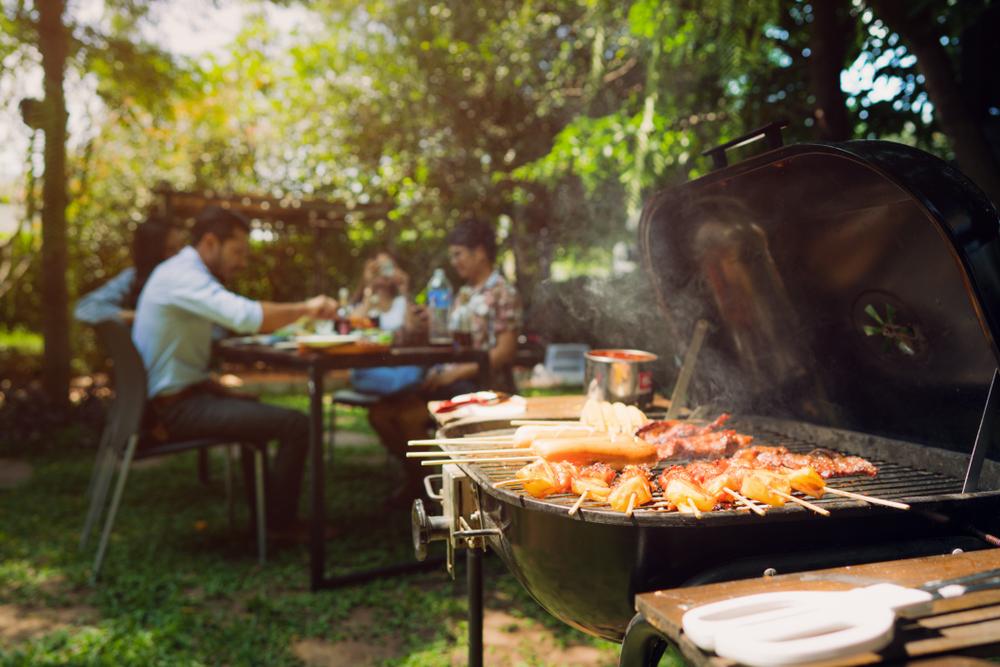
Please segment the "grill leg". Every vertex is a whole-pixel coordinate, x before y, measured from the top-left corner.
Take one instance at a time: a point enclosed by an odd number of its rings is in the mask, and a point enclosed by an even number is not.
[[[466,551],[467,555],[468,614],[468,666],[473,667],[482,667],[483,663],[483,593],[482,550],[470,546]]]
[[[668,645],[667,641],[659,631],[646,621],[642,614],[636,614],[627,627],[622,646],[619,663],[619,667],[654,667],[658,664]]]

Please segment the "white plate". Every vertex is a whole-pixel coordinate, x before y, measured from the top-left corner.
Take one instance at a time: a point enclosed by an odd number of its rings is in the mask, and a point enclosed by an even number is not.
[[[304,345],[308,347],[326,347],[351,343],[356,342],[362,338],[356,334],[316,334],[314,335],[305,335],[296,337],[295,342],[300,345]]]

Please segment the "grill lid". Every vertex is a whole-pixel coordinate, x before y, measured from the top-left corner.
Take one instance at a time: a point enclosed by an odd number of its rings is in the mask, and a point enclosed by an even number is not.
[[[874,433],[968,452],[972,447],[994,369],[998,365],[1000,320],[1000,218],[991,203],[966,177],[942,161],[917,149],[878,140],[833,144],[801,144],[776,148],[727,168],[723,147],[712,151],[718,169],[697,180],[658,193],[646,203],[640,225],[640,249],[667,322],[667,334],[684,345],[700,318],[713,325],[700,355],[692,392],[696,401],[763,416],[797,419],[832,427]],[[767,136],[775,144],[773,126]]]

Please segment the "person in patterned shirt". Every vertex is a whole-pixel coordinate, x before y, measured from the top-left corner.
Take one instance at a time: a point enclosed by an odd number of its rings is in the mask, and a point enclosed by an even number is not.
[[[489,350],[491,373],[490,388],[510,391],[514,388],[510,371],[517,349],[517,340],[522,321],[522,306],[516,290],[495,267],[497,249],[494,229],[487,223],[474,219],[467,219],[454,228],[448,237],[450,263],[464,283],[457,295],[450,315],[450,328],[454,331],[464,331],[471,335],[471,345],[476,348]],[[474,388],[471,383],[479,371],[475,364],[452,364],[432,369],[424,385],[435,393],[450,396]]]
[[[405,459],[408,440],[427,437],[429,416],[425,405],[428,400],[444,398],[484,388],[513,391],[511,368],[516,354],[518,337],[522,322],[521,301],[515,289],[495,267],[497,247],[494,229],[489,223],[475,219],[466,219],[457,225],[448,236],[450,264],[464,283],[456,297],[450,318],[450,326],[455,331],[468,331],[473,347],[489,350],[491,378],[489,387],[477,387],[475,381],[479,368],[475,363],[449,364],[429,369],[421,391],[384,398],[369,409],[369,421],[389,451],[402,460],[408,478],[393,499],[408,503],[423,493],[422,479],[427,472],[416,459]]]

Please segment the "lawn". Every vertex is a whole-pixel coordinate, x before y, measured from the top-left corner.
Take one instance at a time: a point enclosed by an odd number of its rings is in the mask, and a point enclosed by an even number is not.
[[[466,601],[462,568],[453,582],[443,570],[392,578],[316,595],[308,591],[305,547],[272,548],[267,565],[258,567],[242,501],[235,528],[227,523],[221,457],[214,458],[212,482],[206,486],[197,481],[195,455],[184,455],[132,470],[101,580],[95,588],[88,584],[93,547],[80,552],[78,542],[93,454],[93,436],[74,429],[75,438],[52,436],[58,443],[17,457],[34,468],[30,481],[0,492],[0,665],[225,665],[368,664],[420,666],[464,664],[466,652]],[[327,487],[332,508],[343,535],[328,545],[328,558],[349,568],[412,558],[407,510],[384,514],[380,500],[389,494],[397,475],[378,444],[363,444],[367,425],[362,411],[349,409],[337,413],[338,427],[355,432],[354,446],[339,449]],[[487,665],[614,665],[618,646],[569,629],[538,607],[494,556],[485,562],[487,613]],[[305,408],[303,398],[280,398],[273,401]],[[0,443],[0,451],[9,458],[17,443]]]

